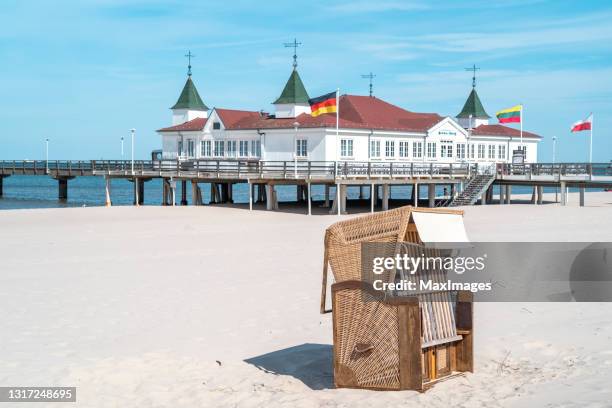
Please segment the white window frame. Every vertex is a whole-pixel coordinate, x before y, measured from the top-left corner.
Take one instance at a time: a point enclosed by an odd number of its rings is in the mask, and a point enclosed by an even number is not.
[[[195,140],[193,139],[187,139],[187,157],[195,157]]]
[[[250,157],[260,157],[261,155],[261,141],[259,140],[252,140],[251,143]]]
[[[465,159],[466,157],[466,145],[463,143],[457,143],[456,148],[457,146],[456,152],[457,158],[460,159]]]
[[[496,156],[496,151],[495,147],[497,147],[493,144],[489,144],[488,146],[487,153],[487,159],[491,160],[495,160]]]
[[[295,154],[297,158],[307,158],[308,156],[308,148],[307,139],[301,138],[300,139],[296,139],[296,143],[295,150],[296,148]]]
[[[211,140],[202,140],[201,143],[201,152],[200,152],[202,157],[211,157],[212,155],[212,145]]]
[[[498,144],[498,159],[505,160],[506,160],[506,147],[504,144],[500,144],[499,146]]]
[[[214,143],[213,157],[224,157],[225,153],[225,144],[223,140],[215,140]]]
[[[228,140],[226,143],[226,156],[229,157],[236,157],[237,155],[237,145],[236,140]]]
[[[238,153],[239,157],[248,157],[249,155],[249,141],[245,140],[240,140],[238,144],[239,144],[238,148],[239,146]]]
[[[344,138],[340,140],[340,157],[349,159],[354,157],[354,143],[353,139],[345,138]]]
[[[485,144],[478,144],[477,155],[478,159],[485,159]]]
[[[438,158],[437,157],[437,142],[427,142],[427,158],[434,159]]]
[[[380,158],[381,153],[380,149],[381,141],[379,140],[370,140],[370,157],[373,158]]]
[[[412,157],[415,158],[421,158],[423,157],[422,153],[422,142],[420,141],[414,141],[412,144]]]
[[[395,158],[395,140],[386,140],[385,143],[385,158]]]
[[[399,141],[399,157],[403,159],[408,159],[409,157],[409,141]]]

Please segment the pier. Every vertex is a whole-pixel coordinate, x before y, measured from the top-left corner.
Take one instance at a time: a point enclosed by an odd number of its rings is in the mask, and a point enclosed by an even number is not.
[[[347,213],[347,188],[357,186],[361,195],[364,189],[369,190],[371,212],[377,205],[384,210],[389,209],[390,187],[396,185],[411,186],[413,192],[409,202],[416,207],[423,198],[418,196],[419,187],[427,186],[426,204],[430,207],[494,203],[495,188],[498,187],[498,203],[511,204],[512,186],[528,186],[533,188],[532,203],[541,205],[544,187],[556,187],[560,189],[561,205],[567,205],[567,188],[578,188],[580,192],[580,205],[585,205],[585,188],[612,188],[612,163],[548,163],[514,164],[499,163],[494,166],[485,166],[474,163],[363,162],[266,161],[254,160],[226,160],[134,160],[48,161],[0,161],[0,198],[3,193],[3,178],[15,175],[33,175],[50,177],[58,181],[58,200],[68,200],[69,182],[76,177],[104,177],[106,206],[112,205],[112,179],[127,179],[134,184],[134,205],[143,204],[146,182],[155,178],[162,179],[162,205],[187,205],[187,189],[191,188],[192,205],[203,205],[201,184],[208,184],[210,188],[210,203],[233,203],[233,186],[238,183],[248,183],[250,210],[254,203],[265,203],[267,210],[279,209],[275,187],[279,185],[296,185],[296,202],[307,202],[308,214],[312,213],[311,186],[320,185],[325,189],[325,206],[330,206],[330,213]],[[448,188],[449,195],[441,199],[436,197],[436,188],[440,184]],[[176,193],[180,184],[180,197]]]

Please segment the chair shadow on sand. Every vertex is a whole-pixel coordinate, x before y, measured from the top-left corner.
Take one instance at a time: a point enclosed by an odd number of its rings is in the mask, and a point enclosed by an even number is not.
[[[332,346],[325,344],[310,344],[308,343],[276,351],[244,360],[246,363],[251,364],[268,373],[280,375],[289,375],[301,381],[307,386],[313,390],[320,390],[333,388]]]

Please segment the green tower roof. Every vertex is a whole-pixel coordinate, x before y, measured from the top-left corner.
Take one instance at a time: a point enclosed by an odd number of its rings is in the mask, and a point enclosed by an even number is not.
[[[472,114],[472,118],[485,119],[490,117],[486,112],[479,98],[475,88],[473,88],[466,101],[461,112],[455,117],[460,118],[468,118]]]
[[[206,111],[208,108],[204,103],[201,98],[192,80],[190,74],[187,80],[177,102],[171,109],[185,109]]]
[[[309,97],[301,79],[296,69],[294,69],[291,74],[280,96],[273,104],[294,104],[292,103],[308,104]]]

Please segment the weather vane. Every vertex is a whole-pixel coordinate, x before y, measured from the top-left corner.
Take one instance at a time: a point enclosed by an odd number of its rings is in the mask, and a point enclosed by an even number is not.
[[[472,87],[475,88],[476,86],[476,71],[481,69],[478,66],[477,68],[475,64],[474,63],[473,67],[467,68],[464,69],[467,71],[471,71],[473,72],[472,83]]]
[[[188,76],[190,76],[192,75],[191,68],[192,68],[191,63],[191,58],[193,58],[196,56],[192,54],[190,50],[186,55],[184,56],[188,58]]]
[[[373,97],[373,78],[377,77],[371,71],[369,74],[365,75],[361,75],[362,79],[363,78],[369,79],[369,96],[372,97]]]
[[[298,42],[297,43],[297,39],[293,39],[295,40],[291,43],[286,43],[283,45],[287,48],[294,48],[293,62],[293,66],[295,70],[297,67],[297,50],[298,46],[302,45],[302,43]]]

